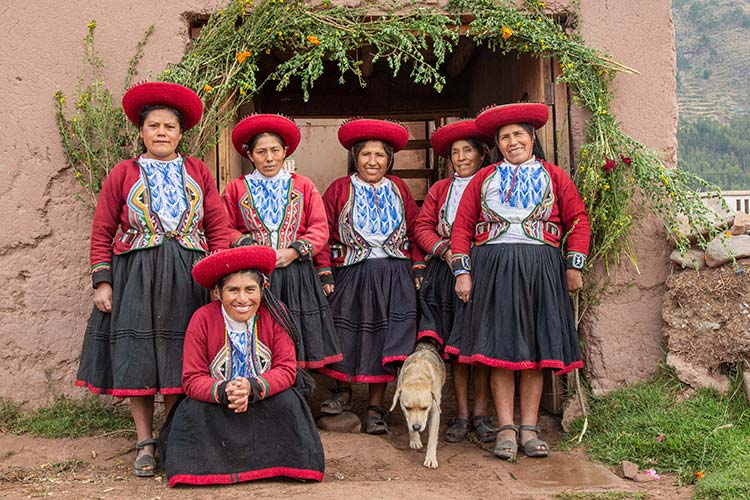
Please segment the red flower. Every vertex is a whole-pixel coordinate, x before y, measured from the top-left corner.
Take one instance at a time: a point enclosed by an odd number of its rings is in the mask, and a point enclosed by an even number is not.
[[[631,158],[621,155],[620,156],[620,160],[625,164],[629,166],[633,163],[632,162]]]
[[[609,173],[616,165],[615,161],[611,159],[607,158],[605,158],[605,162],[603,166],[602,167],[602,171],[603,169],[605,173]]]

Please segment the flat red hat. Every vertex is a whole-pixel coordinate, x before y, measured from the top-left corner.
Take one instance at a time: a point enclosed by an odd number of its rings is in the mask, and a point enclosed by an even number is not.
[[[235,148],[242,156],[247,157],[249,153],[246,148],[246,144],[256,135],[262,133],[273,133],[279,135],[283,140],[287,148],[286,155],[291,155],[299,145],[301,136],[300,131],[296,124],[291,120],[285,117],[274,114],[254,114],[243,119],[235,126],[232,132],[232,141]]]
[[[184,131],[192,128],[199,122],[203,112],[203,104],[199,96],[192,90],[179,84],[167,82],[146,82],[131,87],[122,98],[122,106],[129,120],[138,127],[140,113],[143,107],[153,105],[165,105],[176,109],[182,114],[184,123]]]
[[[268,276],[273,272],[276,262],[276,251],[268,246],[252,245],[233,248],[212,253],[195,264],[192,270],[192,276],[200,285],[206,288],[213,288],[221,277],[241,270],[254,269],[259,271]]]
[[[386,142],[392,147],[394,152],[402,150],[406,145],[408,141],[408,130],[403,126],[394,122],[383,120],[358,118],[349,120],[342,124],[338,131],[338,138],[341,144],[347,149],[349,149],[358,142],[372,140],[380,140]]]
[[[430,138],[430,143],[434,151],[439,155],[448,158],[450,157],[451,148],[453,143],[459,140],[474,139],[489,145],[493,143],[492,134],[487,135],[478,129],[474,119],[466,119],[446,125],[435,131]]]
[[[546,105],[539,103],[516,103],[490,107],[481,112],[476,118],[476,125],[482,132],[494,136],[499,128],[505,125],[527,123],[533,126],[535,130],[541,128],[547,122],[549,113]]]

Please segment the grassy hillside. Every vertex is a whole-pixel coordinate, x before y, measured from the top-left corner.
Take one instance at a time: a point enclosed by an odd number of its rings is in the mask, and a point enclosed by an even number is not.
[[[750,53],[750,0],[673,0],[673,12],[676,34],[677,62],[677,96],[681,121],[692,121],[700,117],[710,117],[725,122],[733,115],[750,111],[750,63],[747,58]]]
[[[679,112],[678,159],[679,167],[694,173],[726,190],[750,190],[750,57],[750,0],[673,0],[673,13],[676,35],[677,65],[677,96]]]

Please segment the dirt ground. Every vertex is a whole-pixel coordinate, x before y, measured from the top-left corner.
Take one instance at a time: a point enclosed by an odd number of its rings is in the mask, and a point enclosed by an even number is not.
[[[134,436],[127,431],[104,436],[57,440],[0,434],[0,498],[119,498],[146,499],[255,497],[259,498],[360,499],[496,498],[509,499],[551,499],[560,493],[630,491],[645,494],[649,498],[664,500],[690,499],[691,489],[676,486],[673,478],[666,476],[650,483],[637,483],[621,479],[606,466],[589,461],[582,450],[563,452],[555,449],[563,438],[558,417],[544,414],[539,423],[554,452],[546,459],[519,458],[518,463],[507,463],[496,459],[478,445],[467,441],[450,445],[441,439],[447,422],[453,411],[450,395],[446,394],[438,453],[439,469],[431,470],[421,466],[425,453],[409,449],[403,417],[398,410],[390,416],[391,432],[385,436],[321,432],[326,458],[325,479],[321,484],[279,480],[270,480],[227,486],[169,488],[163,475],[146,479],[134,477],[131,472]],[[355,387],[355,414],[364,415],[365,388]],[[311,408],[318,408],[319,397],[325,396],[324,387],[311,402]],[[390,402],[392,387],[385,397]]]

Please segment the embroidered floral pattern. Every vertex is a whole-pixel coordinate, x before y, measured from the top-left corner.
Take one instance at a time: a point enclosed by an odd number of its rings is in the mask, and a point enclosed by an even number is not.
[[[185,198],[183,176],[183,158],[179,156],[174,160],[167,162],[148,158],[140,157],[137,161],[146,178],[150,196],[150,207],[160,218],[166,230],[174,229],[183,212],[188,208]]]
[[[372,236],[387,236],[394,232],[402,222],[403,216],[403,208],[400,198],[394,194],[391,182],[385,182],[379,186],[369,186],[358,183],[354,184],[355,192],[354,196],[353,215],[354,229],[367,239]]]
[[[162,224],[162,220],[152,208],[151,192],[145,172],[141,169],[140,178],[134,184],[128,194],[126,201],[128,208],[128,217],[130,228],[119,236],[119,241],[130,245],[131,250],[135,250],[157,246],[163,243],[165,236],[173,237],[184,247],[191,250],[204,251],[207,246],[203,232],[197,229],[204,215],[203,200],[203,193],[199,184],[188,173],[182,165],[181,182],[182,198],[186,205],[180,216],[172,227],[167,228]]]

